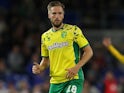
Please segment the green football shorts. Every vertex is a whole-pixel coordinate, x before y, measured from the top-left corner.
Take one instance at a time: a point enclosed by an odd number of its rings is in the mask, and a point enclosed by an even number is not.
[[[71,80],[63,83],[55,84],[50,84],[50,88],[49,93],[82,93],[83,87],[83,85],[84,81],[80,79],[73,79],[75,80]]]

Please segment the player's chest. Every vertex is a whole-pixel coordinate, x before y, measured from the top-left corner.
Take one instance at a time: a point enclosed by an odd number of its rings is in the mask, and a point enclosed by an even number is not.
[[[70,31],[57,31],[59,32],[54,32],[49,34],[49,35],[46,36],[46,43],[47,45],[55,43],[64,42],[69,42],[73,41],[73,33]]]

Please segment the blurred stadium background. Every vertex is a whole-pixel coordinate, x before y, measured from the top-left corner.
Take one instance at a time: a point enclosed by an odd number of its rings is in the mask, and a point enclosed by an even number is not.
[[[48,72],[49,74],[49,69],[39,75],[33,75],[31,71],[32,64],[33,60],[39,62],[41,58],[40,55],[40,37],[42,33],[49,29],[51,25],[47,17],[47,4],[52,0],[0,0],[0,93],[48,93],[49,85],[49,79]],[[112,38],[114,45],[124,54],[124,41],[123,43],[124,37],[124,0],[58,0],[64,3],[66,7],[65,12],[65,18],[64,22],[78,25],[83,31],[83,32],[88,39],[94,51],[94,55],[90,62],[86,64],[83,68],[85,74],[84,93],[124,93],[124,65],[119,62],[106,50],[102,44],[102,39],[107,36]],[[114,76],[114,81],[116,81],[115,85],[111,86],[111,89],[114,91],[118,90],[118,92],[105,92],[105,87],[108,87],[105,80]]]

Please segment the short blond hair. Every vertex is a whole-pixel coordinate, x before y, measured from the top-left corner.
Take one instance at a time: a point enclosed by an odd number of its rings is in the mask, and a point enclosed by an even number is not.
[[[57,6],[61,6],[63,9],[63,11],[65,7],[64,4],[59,1],[51,1],[48,5],[47,7],[48,11],[52,8],[51,7]]]

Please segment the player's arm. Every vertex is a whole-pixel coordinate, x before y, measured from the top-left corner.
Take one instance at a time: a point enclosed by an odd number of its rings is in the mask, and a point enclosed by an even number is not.
[[[42,71],[47,68],[49,67],[49,58],[47,57],[43,57],[40,63],[40,70]]]
[[[34,62],[32,69],[32,71],[34,74],[38,74],[45,70],[49,65],[49,58],[42,58],[41,62],[40,63],[39,65],[37,62]]]
[[[76,37],[75,41],[79,46],[82,50],[83,52],[83,56],[82,54],[81,59],[76,66],[79,68],[80,68],[85,65],[88,61],[93,55],[93,52],[91,47],[88,41],[83,34],[80,28],[78,27],[76,27],[75,34],[76,32],[75,39]]]
[[[92,49],[90,45],[85,46],[82,50],[83,52],[83,53],[81,57],[81,60],[76,64],[78,65],[76,65],[78,69],[79,69],[87,63],[93,55],[93,53]]]
[[[111,46],[108,46],[108,50],[121,62],[124,64],[124,55],[119,52],[113,45],[109,45]]]
[[[81,60],[79,60],[79,62],[73,67],[69,69],[67,69],[68,73],[67,73],[66,77],[69,78],[69,79],[74,77],[78,72],[81,67],[84,66],[93,55],[93,53],[92,49],[87,40],[82,33],[83,32],[79,29],[81,28],[76,27],[74,33],[74,41],[78,44],[81,49],[82,47],[83,55],[81,56]]]
[[[80,59],[79,62],[73,67],[65,70],[69,71],[68,72],[66,76],[66,78],[71,79],[72,78],[78,73],[79,69],[87,63],[93,55],[93,52],[91,47],[89,46],[91,45],[88,45],[86,46],[82,49],[84,53],[83,54],[81,57],[81,61]]]
[[[49,53],[47,48],[45,44],[45,37],[47,36],[44,36],[44,33],[41,38],[41,42],[42,40],[41,45],[41,53],[42,59],[40,63],[40,69],[41,71],[48,67],[49,65]]]
[[[41,64],[39,64],[35,62],[34,63],[33,68],[32,66],[32,71],[34,74],[38,74],[46,69],[49,65],[49,57],[47,56],[49,56],[47,47],[46,46],[44,40],[45,40],[44,37],[45,39],[44,35],[42,35],[41,40],[42,41],[41,44],[41,49],[42,59],[40,63]]]
[[[103,45],[116,57],[120,62],[124,63],[124,55],[122,54],[113,46],[110,38],[104,38],[103,41]]]

